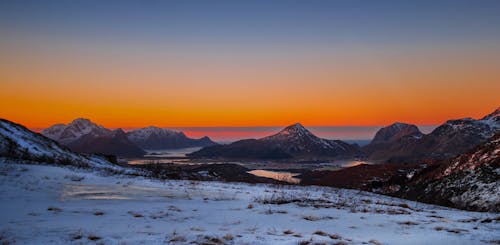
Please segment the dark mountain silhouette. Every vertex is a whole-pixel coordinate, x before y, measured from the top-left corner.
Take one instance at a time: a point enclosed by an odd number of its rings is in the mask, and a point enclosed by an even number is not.
[[[127,135],[128,139],[143,149],[153,150],[158,149],[174,149],[192,147],[201,147],[213,145],[218,144],[214,142],[208,137],[204,137],[199,139],[193,139],[188,137],[182,132],[151,126],[144,128],[138,129],[128,132]]]
[[[311,159],[319,159],[327,157],[331,158],[353,156],[360,154],[358,145],[352,145],[339,140],[332,140],[322,139],[314,135],[299,123],[289,126],[276,134],[259,139],[250,139],[242,140],[226,145],[209,146],[204,148],[199,151],[189,154],[190,157],[223,158],[237,158],[262,159],[306,158]]]
[[[87,119],[79,118],[67,125],[61,124],[57,124],[44,130],[42,134],[65,145],[74,151],[82,153],[97,153],[127,157],[140,157],[144,155],[144,151],[129,140],[126,135],[121,129],[113,130],[108,129],[94,123]]]
[[[455,120],[450,120],[436,128],[430,133],[425,135],[419,132],[414,125],[401,124],[403,127],[394,124],[378,131],[372,143],[362,148],[371,160],[385,162],[416,162],[428,159],[445,159],[459,155],[486,141],[500,130],[500,109],[496,109],[494,112],[478,120],[467,118]]]

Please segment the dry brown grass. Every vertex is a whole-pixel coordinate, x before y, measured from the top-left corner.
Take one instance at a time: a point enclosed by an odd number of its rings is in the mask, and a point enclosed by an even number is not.
[[[403,225],[418,225],[419,223],[411,221],[406,221],[404,222],[398,222],[398,224]]]
[[[225,234],[227,235],[223,236],[223,240],[224,239],[228,241],[230,241],[234,239],[234,236],[231,234]]]
[[[319,230],[316,231],[312,234],[316,235],[323,236],[328,236],[328,234],[326,232]]]
[[[316,221],[321,220],[321,217],[310,215],[306,215],[308,216],[303,216],[303,219],[310,221]]]
[[[136,218],[141,218],[145,216],[140,213],[132,211],[128,211],[128,215],[129,214]]]
[[[102,239],[102,238],[94,234],[89,234],[87,237],[88,240],[95,241]]]
[[[62,210],[62,208],[54,207],[55,206],[50,206],[46,209],[49,211],[57,212],[61,212]]]

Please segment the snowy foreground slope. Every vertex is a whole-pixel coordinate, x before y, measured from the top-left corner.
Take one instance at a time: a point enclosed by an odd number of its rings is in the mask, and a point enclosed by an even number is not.
[[[461,211],[351,190],[317,187],[279,186],[210,182],[149,180],[141,177],[103,176],[98,173],[55,166],[14,164],[1,160],[0,165],[0,243],[33,244],[175,244],[199,243],[216,244],[296,244],[303,242],[334,244],[457,244],[498,244],[500,237],[499,214]]]

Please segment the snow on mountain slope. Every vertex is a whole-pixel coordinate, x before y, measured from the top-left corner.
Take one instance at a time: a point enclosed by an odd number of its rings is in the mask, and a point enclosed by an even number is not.
[[[500,239],[500,225],[497,214],[462,211],[352,190],[321,187],[254,185],[237,183],[183,181],[168,180],[164,181],[149,180],[139,177],[113,176],[99,176],[92,173],[51,166],[11,164],[0,161],[0,242],[23,244],[189,244],[297,244],[301,242],[313,244],[496,244]]]
[[[117,168],[102,157],[91,155],[81,155],[73,152],[54,141],[39,134],[33,132],[23,126],[4,119],[0,119],[0,156],[9,158],[40,162],[44,162],[84,167],[107,168]]]
[[[395,139],[388,141],[382,141],[387,136],[397,135],[396,124],[382,129],[378,131],[376,136],[371,143],[363,148],[372,160],[377,160],[387,162],[418,162],[427,159],[445,159],[456,156],[469,150],[485,141],[500,131],[500,107],[492,113],[480,119],[464,118],[463,119],[449,120],[439,126],[430,133],[425,135],[410,128],[407,128],[406,133]]]
[[[299,123],[297,123],[287,127],[276,134],[260,139],[261,141],[273,144],[286,151],[286,152],[302,154],[329,154],[334,155],[351,154],[358,149],[354,146],[339,140],[329,140],[320,138],[312,133]]]
[[[50,127],[42,131],[42,134],[63,144],[67,144],[79,139],[81,137],[88,134],[91,134],[95,136],[100,136],[111,135],[112,131],[94,123],[87,119],[83,118],[77,118],[67,125],[63,124],[57,124]]]
[[[280,145],[284,146],[289,145],[293,145],[298,150],[308,150],[307,147],[311,145],[318,147],[327,149],[331,149],[336,147],[336,145],[332,145],[329,140],[322,139],[318,137],[313,134],[299,123],[297,123],[287,127],[276,134],[261,139],[262,141],[273,142]]]
[[[126,157],[141,157],[146,153],[127,138],[126,134],[121,129],[111,130],[94,123],[87,119],[79,118],[74,120],[69,125],[57,124],[42,131],[42,134],[63,144],[69,147],[71,150],[82,153],[96,153]]]
[[[440,162],[436,163],[423,169],[417,170],[396,194],[401,197],[413,199],[471,210],[500,212],[500,133],[497,133],[494,137],[490,138],[487,142],[476,147],[472,150],[459,156]]]
[[[127,133],[127,137],[133,142],[139,146],[143,149],[153,150],[154,149],[173,149],[195,147],[201,147],[213,145],[216,145],[216,143],[206,136],[200,139],[193,139],[188,137],[182,132],[172,130],[158,127],[150,126],[151,127],[142,128],[131,131]]]
[[[488,124],[490,127],[495,129],[498,130],[500,129],[500,107],[495,110],[495,111],[481,119],[480,121],[485,124]]]
[[[145,140],[152,136],[160,136],[167,137],[182,133],[178,131],[152,126],[148,127],[142,128],[131,131],[128,133],[128,137],[132,140],[136,141],[139,140]]]
[[[329,140],[320,138],[316,136],[300,124],[296,123],[285,128],[276,134],[255,140],[254,139],[242,140],[226,145],[206,147],[189,155],[196,157],[222,157],[263,159],[262,158],[272,159],[296,157],[303,158],[316,159],[328,157],[350,157],[355,156],[360,153],[359,146],[349,144],[339,140]]]

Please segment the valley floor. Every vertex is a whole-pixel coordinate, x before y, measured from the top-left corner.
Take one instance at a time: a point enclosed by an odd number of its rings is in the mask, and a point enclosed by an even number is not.
[[[358,191],[323,187],[279,186],[274,185],[170,180],[166,181],[152,180],[140,177],[112,176],[81,170],[50,166],[13,164],[2,162],[0,168],[0,243],[33,244],[169,244],[203,243],[214,244],[294,244],[307,240],[312,243],[343,244],[498,244],[500,240],[500,229],[499,214],[470,212],[430,205]]]

